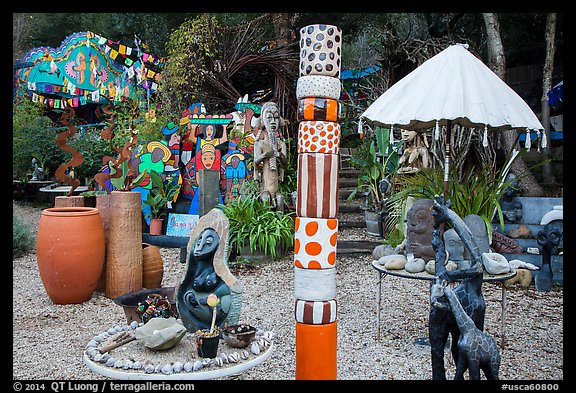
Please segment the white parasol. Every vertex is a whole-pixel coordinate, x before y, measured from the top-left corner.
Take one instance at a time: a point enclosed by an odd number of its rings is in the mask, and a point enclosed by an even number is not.
[[[468,127],[484,129],[484,144],[487,145],[487,130],[526,129],[527,131],[544,129],[538,118],[524,100],[480,60],[469,52],[466,45],[456,44],[449,47],[426,61],[413,71],[391,87],[367,108],[360,116],[360,123],[363,118],[384,127],[400,127],[411,130],[420,130],[436,127],[436,136],[440,126],[446,126],[449,134],[452,124]],[[447,190],[449,155],[449,144],[446,143],[445,169],[444,182]]]

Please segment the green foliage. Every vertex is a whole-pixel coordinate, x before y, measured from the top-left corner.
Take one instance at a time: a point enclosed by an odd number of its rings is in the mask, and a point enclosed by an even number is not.
[[[144,201],[146,205],[150,206],[151,212],[146,218],[160,218],[166,214],[162,209],[167,206],[168,202],[172,202],[180,188],[180,184],[175,184],[172,177],[167,177],[165,181],[162,178],[161,174],[153,170],[149,172],[152,185],[152,188]]]
[[[13,259],[20,257],[31,251],[35,248],[35,237],[29,225],[25,223],[17,213],[15,204],[13,201]]]
[[[504,170],[495,170],[489,167],[484,167],[480,170],[472,169],[459,178],[456,168],[450,169],[447,195],[452,204],[451,208],[459,217],[463,218],[471,213],[481,216],[485,221],[489,235],[491,232],[491,222],[494,215],[496,213],[503,228],[504,222],[500,204],[500,200],[507,187],[511,185],[512,180],[505,181],[506,174]],[[387,202],[387,207],[390,213],[385,223],[387,232],[396,229],[403,231],[402,227],[398,225],[401,217],[405,216],[405,203],[408,196],[417,198],[434,199],[435,195],[444,194],[444,173],[442,168],[426,168],[410,176],[404,176],[397,180],[397,184],[400,190],[392,195]]]
[[[260,251],[274,259],[281,257],[285,252],[293,247],[294,227],[293,212],[287,212],[275,211],[270,205],[260,202],[256,195],[245,195],[225,205],[218,205],[228,218],[230,226],[230,246],[238,252],[248,245],[251,252]]]
[[[283,196],[285,201],[291,199],[291,193],[297,190],[297,162],[296,143],[294,143],[294,138],[286,138],[287,152],[287,164],[284,170],[284,174],[282,182],[280,182],[278,186],[278,190]]]
[[[357,186],[348,197],[348,200],[353,199],[359,191],[368,191],[368,203],[371,210],[376,212],[382,211],[385,206],[382,194],[379,187],[380,181],[386,178],[391,178],[397,169],[398,155],[397,151],[390,146],[389,139],[382,137],[378,137],[377,141],[379,145],[377,150],[375,141],[370,138],[365,140],[362,146],[356,150],[356,154],[350,158],[351,165],[361,170]],[[383,164],[381,157],[385,158]]]
[[[184,21],[171,35],[166,45],[169,59],[163,73],[163,81],[160,85],[160,90],[165,99],[168,106],[181,105],[177,108],[171,108],[171,113],[180,113],[194,102],[207,102],[202,93],[204,84],[207,78],[213,78],[216,72],[214,60],[218,58],[219,54],[217,47],[220,39],[217,27],[218,23],[215,17],[209,14],[202,14],[196,18]],[[178,100],[171,99],[178,96]]]

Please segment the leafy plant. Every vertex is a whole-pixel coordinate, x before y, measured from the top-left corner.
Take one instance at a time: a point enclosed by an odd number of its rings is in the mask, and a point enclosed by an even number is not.
[[[491,221],[496,212],[500,223],[503,228],[504,222],[500,204],[500,200],[506,189],[512,184],[513,180],[505,181],[507,172],[504,168],[496,170],[489,167],[484,167],[479,170],[472,169],[465,173],[459,178],[456,168],[451,168],[449,173],[448,190],[448,198],[452,204],[451,209],[462,218],[470,214],[480,215],[484,220],[489,234],[491,237]],[[398,225],[401,217],[405,217],[405,202],[409,196],[419,198],[434,199],[435,195],[444,194],[444,173],[442,168],[426,168],[410,176],[403,176],[397,180],[399,191],[393,194],[387,202],[387,207],[390,212],[385,224],[386,230],[399,229],[403,234],[404,228]]]
[[[293,246],[294,228],[293,212],[286,212],[276,211],[267,204],[260,202],[256,195],[249,196],[242,196],[224,205],[218,205],[228,218],[230,227],[230,246],[239,253],[247,245],[251,252],[260,251],[275,260]]]
[[[180,188],[180,184],[175,184],[172,177],[167,177],[165,181],[164,181],[159,173],[153,170],[149,172],[152,185],[152,188],[144,201],[146,205],[150,206],[151,214],[147,214],[147,218],[160,218],[165,215],[164,209],[175,197]]]
[[[379,147],[379,151],[384,153],[377,152],[376,144],[373,139],[369,139],[370,143],[367,150],[360,148],[357,150],[355,155],[350,158],[351,165],[361,170],[357,186],[348,197],[348,200],[353,199],[359,191],[368,191],[367,202],[370,210],[377,212],[381,212],[385,207],[382,193],[380,189],[380,182],[385,179],[392,176],[397,170],[398,154],[396,150],[391,147],[388,138],[384,138],[378,137]]]
[[[112,185],[117,189],[123,191],[128,191],[136,187],[144,181],[148,172],[146,169],[133,179],[131,181],[128,177],[129,170],[127,161],[124,161],[120,164],[121,176],[114,178],[110,178]],[[110,164],[110,174],[113,175],[117,172],[116,171],[112,164]]]

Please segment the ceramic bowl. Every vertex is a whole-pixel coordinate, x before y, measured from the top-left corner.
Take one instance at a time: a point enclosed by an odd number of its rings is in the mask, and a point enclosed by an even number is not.
[[[127,320],[127,324],[129,324],[133,321],[142,322],[142,318],[136,311],[139,303],[145,301],[150,294],[158,294],[163,297],[167,297],[173,310],[176,310],[175,291],[175,287],[163,287],[161,288],[145,289],[124,294],[114,299],[114,303],[123,307]]]
[[[236,325],[229,326],[223,330],[222,335],[227,345],[234,348],[243,348],[247,346],[254,339],[257,329],[247,324],[238,324]]]

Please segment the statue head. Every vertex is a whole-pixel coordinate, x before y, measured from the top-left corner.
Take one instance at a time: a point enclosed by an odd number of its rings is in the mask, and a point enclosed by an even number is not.
[[[407,214],[407,218],[408,230],[413,233],[422,234],[427,234],[431,238],[433,223],[434,225],[434,219],[432,215],[432,211],[433,201],[429,199],[416,199]]]
[[[509,173],[505,178],[505,182],[508,183],[509,181],[509,186],[505,189],[504,196],[504,198],[506,198],[510,199],[518,195],[519,195],[520,191],[519,181],[513,173]]]
[[[192,252],[193,255],[196,260],[206,260],[212,258],[216,252],[219,246],[220,238],[217,232],[212,228],[205,228],[196,239],[194,242]]]
[[[449,255],[449,259],[453,261],[459,261],[463,260],[464,252],[464,243],[456,232],[452,227],[451,229],[444,231],[444,238],[445,248]]]
[[[401,129],[401,134],[402,140],[407,141],[405,142],[410,142],[414,140],[416,136],[416,131]]]
[[[277,132],[284,123],[283,119],[280,117],[279,108],[275,102],[267,102],[262,105],[260,117],[261,126],[263,126],[269,133],[273,132]]]

